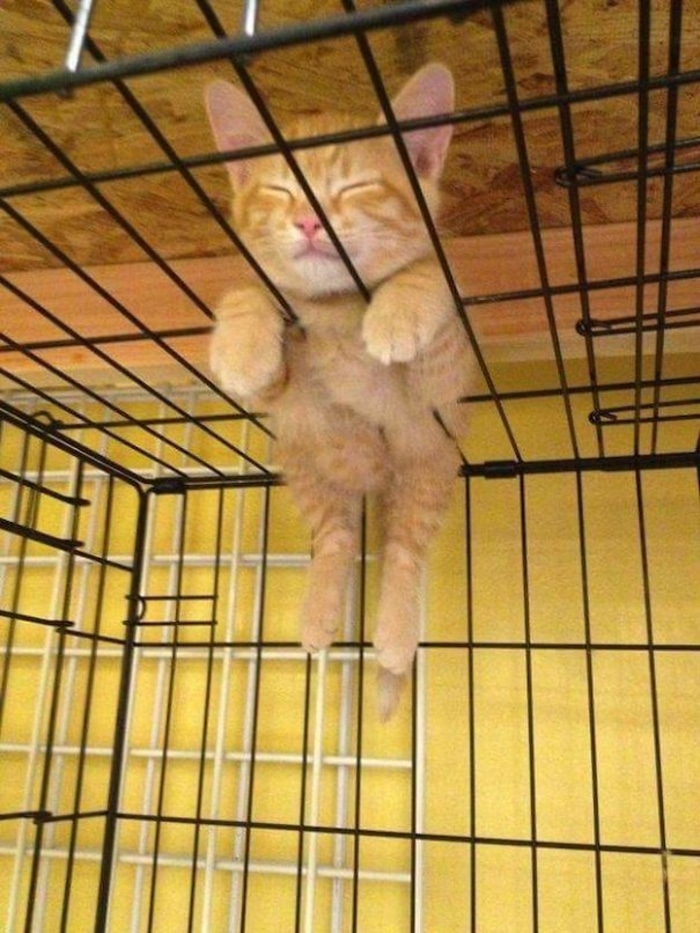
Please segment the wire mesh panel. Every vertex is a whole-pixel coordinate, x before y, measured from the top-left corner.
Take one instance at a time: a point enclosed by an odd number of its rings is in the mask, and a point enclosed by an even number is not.
[[[697,922],[698,826],[689,815],[697,778],[698,606],[696,480],[693,470],[561,474],[464,481],[436,548],[426,584],[424,629],[410,698],[395,726],[377,722],[366,609],[376,586],[372,514],[367,517],[365,559],[359,564],[342,641],[315,662],[298,648],[297,613],[309,546],[279,485],[197,488],[169,485],[153,496],[42,441],[19,434],[13,446],[24,482],[6,476],[2,488],[7,511],[20,520],[8,535],[3,561],[3,614],[11,621],[4,658],[2,752],[13,779],[2,784],[6,928],[92,928],[95,916],[110,929],[471,929],[557,929],[565,917],[568,929],[693,929]],[[197,394],[179,401],[196,411]],[[48,500],[30,509],[27,496]]]
[[[692,3],[463,2],[238,6],[206,2],[81,4],[80,11],[57,1],[3,5],[0,224],[0,753],[0,911],[4,930],[695,931],[700,924],[700,826],[693,812],[700,781],[700,531],[698,525],[698,133],[700,16]],[[266,413],[244,410],[213,382],[206,361],[207,336],[220,292],[250,274],[277,288],[230,227],[222,154],[213,154],[200,99],[211,77],[233,78],[248,91],[289,163],[305,148],[398,131],[389,101],[407,73],[435,57],[451,66],[459,86],[442,221],[422,215],[476,359],[461,477],[424,581],[420,644],[409,690],[395,722],[382,726],[376,713],[373,629],[378,587],[379,518],[369,501],[342,631],[333,647],[312,659],[299,647],[299,614],[310,547],[278,471]],[[368,114],[363,129],[332,139],[287,138],[288,114],[339,105]],[[93,6],[81,65],[62,66],[71,26]],[[277,292],[283,313],[294,318],[293,302]]]
[[[11,385],[35,391],[39,408],[51,405],[45,386],[71,386],[108,404],[115,420],[140,420],[97,385],[134,385],[167,400],[159,381],[197,380],[221,400],[215,416],[230,417],[233,408],[208,375],[205,344],[214,302],[243,272],[230,256],[237,251],[271,284],[229,225],[222,155],[213,156],[204,120],[201,89],[212,76],[233,77],[254,97],[289,160],[313,140],[285,140],[279,129],[289,112],[340,105],[368,112],[366,133],[376,133],[376,113],[388,114],[387,82],[432,55],[453,66],[459,91],[453,157],[448,164],[443,229],[451,238],[431,236],[477,356],[478,371],[471,402],[489,413],[489,442],[465,439],[468,460],[531,459],[667,452],[666,424],[687,426],[683,449],[694,449],[698,386],[693,361],[697,308],[697,15],[687,4],[617,4],[600,17],[594,4],[582,4],[579,11],[551,2],[397,4],[365,7],[321,5],[316,18],[269,5],[254,35],[241,35],[233,12],[209,3],[183,4],[165,21],[157,4],[136,30],[129,5],[96,4],[82,70],[40,73],[60,65],[73,17],[63,0],[41,5],[41,18],[9,6],[8,80],[3,87],[3,120],[9,142],[3,176],[3,375]],[[538,446],[522,433],[541,397],[551,399],[549,433]],[[515,355],[538,364],[514,385],[502,362]],[[46,52],[38,61],[27,39],[37,18],[45,24]],[[158,425],[146,425],[137,442],[149,453]],[[218,436],[218,420],[205,420],[196,434]],[[77,87],[70,99],[56,100],[56,90]],[[609,42],[608,66],[597,54]],[[168,417],[183,417],[170,399]],[[122,11],[129,24],[114,33]],[[294,94],[300,73],[310,78]],[[72,424],[70,411],[55,416]]]

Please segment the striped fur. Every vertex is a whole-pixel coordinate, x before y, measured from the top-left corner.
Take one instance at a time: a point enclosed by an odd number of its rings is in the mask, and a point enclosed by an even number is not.
[[[386,137],[296,151],[296,161],[371,295],[366,304],[282,156],[228,164],[234,193],[233,214],[236,230],[297,311],[301,327],[286,328],[271,296],[259,285],[229,291],[219,306],[211,346],[211,367],[223,386],[243,402],[267,408],[275,422],[278,455],[293,497],[312,531],[313,555],[301,628],[301,641],[309,651],[326,648],[334,639],[357,553],[363,495],[371,492],[381,496],[384,534],[382,576],[374,639],[380,665],[379,710],[383,719],[392,715],[417,648],[419,586],[427,550],[447,505],[459,464],[457,448],[433,415],[436,408],[453,435],[464,430],[458,399],[466,392],[471,364],[466,341],[447,286],[431,250],[423,222],[394,143]],[[208,90],[208,108],[215,136],[222,151],[266,142],[267,132],[245,95],[219,81]],[[412,78],[392,103],[398,119],[450,111],[453,105],[450,74],[440,65],[429,65]],[[451,129],[441,127],[405,137],[430,210],[438,210],[438,183]],[[287,131],[288,138],[322,135],[359,125],[351,117],[325,114],[300,120]]]

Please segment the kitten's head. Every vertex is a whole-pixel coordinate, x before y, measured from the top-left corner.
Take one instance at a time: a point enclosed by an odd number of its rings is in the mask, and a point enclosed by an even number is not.
[[[426,230],[395,144],[389,135],[371,139],[296,150],[293,156],[357,272],[369,288],[429,251]],[[277,155],[227,162],[233,193],[233,222],[238,233],[275,283],[293,295],[309,298],[350,291],[355,287],[350,273],[283,156]],[[270,136],[254,105],[244,93],[225,81],[216,81],[207,87],[206,101],[210,120],[219,151],[237,150],[270,143]],[[451,74],[443,65],[431,64],[418,71],[391,102],[397,121],[423,118],[448,113],[453,109],[454,93]],[[403,136],[407,150],[431,212],[437,211],[439,181],[452,132],[451,124],[417,130]],[[285,131],[287,138],[314,137],[367,125],[348,115],[324,114],[299,119]]]

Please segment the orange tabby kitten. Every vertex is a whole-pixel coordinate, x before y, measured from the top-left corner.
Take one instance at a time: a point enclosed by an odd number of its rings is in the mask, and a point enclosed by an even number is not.
[[[270,292],[256,284],[226,293],[219,307],[211,344],[211,367],[223,387],[244,404],[264,407],[274,419],[278,455],[293,497],[312,529],[313,551],[301,631],[301,642],[308,651],[326,648],[334,638],[357,551],[363,494],[381,493],[383,511],[382,577],[374,640],[379,660],[379,711],[384,720],[393,713],[418,645],[420,576],[428,544],[439,526],[460,462],[453,435],[460,430],[459,397],[465,393],[470,363],[465,336],[392,138],[378,138],[296,151],[295,159],[372,298],[366,303],[282,155],[227,162],[233,190],[234,228],[296,311],[301,327],[286,327]],[[234,150],[269,142],[269,133],[246,94],[219,80],[207,88],[208,113],[219,150]],[[391,103],[398,121],[451,112],[454,85],[448,69],[433,63],[417,73]],[[439,180],[452,132],[450,125],[407,133],[403,138],[431,212],[437,210]],[[288,129],[290,137],[309,137],[367,124],[347,115],[327,114],[300,119]]]

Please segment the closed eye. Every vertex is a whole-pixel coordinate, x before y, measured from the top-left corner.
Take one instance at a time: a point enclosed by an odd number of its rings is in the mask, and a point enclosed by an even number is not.
[[[264,194],[270,194],[277,197],[283,197],[288,200],[292,200],[294,196],[292,191],[288,188],[282,185],[270,184],[264,184],[260,186],[260,192]]]
[[[380,179],[369,179],[344,185],[338,189],[337,194],[340,197],[357,195],[379,190],[381,186]]]

